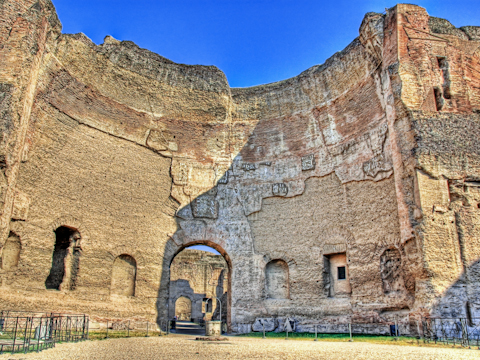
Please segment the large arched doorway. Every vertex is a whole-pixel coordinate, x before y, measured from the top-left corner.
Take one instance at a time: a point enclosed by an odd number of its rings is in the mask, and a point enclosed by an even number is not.
[[[176,300],[175,305],[175,316],[176,316],[178,320],[182,320],[189,321],[191,320],[192,310],[192,301],[188,298],[184,296],[181,296]]]
[[[190,320],[200,325],[205,321],[222,319],[230,332],[231,326],[231,276],[232,264],[230,258],[222,248],[216,244],[208,241],[199,241],[184,245],[177,251],[170,262],[168,308],[168,316],[171,320],[175,315],[179,320],[183,320],[184,315],[180,316],[177,310],[184,306],[185,298],[190,301]]]

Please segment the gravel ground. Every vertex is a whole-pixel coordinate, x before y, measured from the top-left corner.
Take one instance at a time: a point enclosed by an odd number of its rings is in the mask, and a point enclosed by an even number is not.
[[[405,359],[480,359],[480,350],[437,348],[391,345],[383,345],[359,342],[320,342],[276,339],[236,338],[230,338],[223,342],[207,342],[195,341],[193,336],[171,335],[166,337],[115,339],[77,343],[60,344],[55,348],[38,353],[9,355],[0,355],[0,359],[68,359],[111,360],[132,359],[138,360],[151,359],[210,359],[308,359],[379,359],[383,360],[392,359],[398,360]]]

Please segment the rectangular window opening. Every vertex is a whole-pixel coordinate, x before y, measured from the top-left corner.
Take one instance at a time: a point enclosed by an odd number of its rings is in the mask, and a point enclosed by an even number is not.
[[[337,279],[340,280],[346,280],[346,267],[344,266],[340,266],[342,267],[337,267],[338,275]]]
[[[446,70],[448,68],[448,64],[445,57],[439,56],[437,56],[437,60],[438,66],[441,70]]]
[[[447,60],[446,57],[437,56],[437,63],[439,68],[442,72],[444,82],[443,83],[443,98],[446,99],[451,99],[450,88],[450,82],[449,65]]]

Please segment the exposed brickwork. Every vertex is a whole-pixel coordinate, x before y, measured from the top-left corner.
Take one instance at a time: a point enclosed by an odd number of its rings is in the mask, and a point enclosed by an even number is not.
[[[226,316],[230,329],[241,332],[257,329],[262,319],[281,328],[288,318],[298,330],[309,330],[315,321],[373,320],[384,325],[396,317],[410,325],[419,314],[433,313],[448,316],[480,316],[477,236],[480,171],[478,128],[480,105],[480,39],[478,26],[456,28],[446,20],[430,17],[422,7],[400,4],[383,14],[367,13],[360,27],[360,36],[325,62],[285,81],[243,89],[231,89],[224,74],[215,67],[180,65],[127,42],[108,37],[98,47],[83,35],[60,35],[60,24],[50,1],[4,0],[0,7],[0,125],[3,134],[0,152],[1,236],[2,256],[0,308],[86,312],[100,318],[165,318],[173,316],[170,294],[171,260],[188,245],[204,243],[220,251],[230,271],[226,281]],[[56,244],[55,231],[62,226],[79,235],[65,243],[64,276],[58,290],[45,288]],[[335,284],[336,268],[345,266],[346,283]],[[283,271],[265,272],[271,263],[284,265]],[[274,282],[284,290],[268,289]]]

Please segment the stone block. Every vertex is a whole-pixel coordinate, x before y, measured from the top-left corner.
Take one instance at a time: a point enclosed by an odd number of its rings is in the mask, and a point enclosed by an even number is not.
[[[26,220],[27,218],[29,209],[30,201],[29,197],[25,194],[17,190],[15,194],[15,195],[12,218],[18,220]]]
[[[205,218],[216,219],[218,216],[218,203],[215,199],[215,197],[207,194],[203,194],[196,198],[192,203],[193,216],[197,218]]]
[[[205,335],[208,336],[220,336],[221,334],[221,325],[222,325],[221,321],[207,321],[206,324],[205,331]]]
[[[164,135],[162,131],[156,130],[151,130],[146,141],[147,146],[153,149],[158,151],[162,151],[167,150],[168,146],[168,142]]]
[[[315,169],[316,162],[315,164],[315,158],[314,154],[312,154],[302,157],[301,161],[302,163],[302,171],[313,170]]]
[[[228,170],[218,181],[217,183],[220,184],[227,184],[228,182]]]
[[[272,185],[272,192],[274,196],[286,196],[288,193],[288,187],[286,184],[282,183],[277,183]]]
[[[257,169],[256,164],[252,163],[243,163],[242,165],[242,169],[245,171],[252,171]]]
[[[392,168],[392,164],[388,163],[385,159],[384,155],[380,154],[367,161],[363,163],[363,170],[366,175],[371,177],[375,177],[379,172],[383,172],[390,171]]]
[[[265,331],[268,332],[274,331],[277,328],[278,324],[277,320],[274,318],[257,318],[252,326],[252,331],[257,332],[262,332],[263,330],[263,326],[265,326]]]

